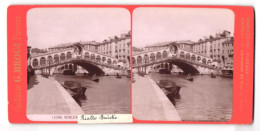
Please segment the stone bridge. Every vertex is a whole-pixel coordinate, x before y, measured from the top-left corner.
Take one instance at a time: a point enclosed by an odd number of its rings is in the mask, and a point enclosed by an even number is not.
[[[150,50],[147,50],[140,52],[133,53],[132,60],[132,68],[140,70],[140,68],[149,67],[148,69],[168,68],[170,70],[172,69],[172,65],[175,65],[181,69],[185,74],[190,74],[188,73],[195,74],[206,74],[210,73],[215,70],[216,66],[212,64],[213,60],[212,58],[195,53],[194,53],[190,51],[179,48],[177,44],[173,44],[171,45],[165,46],[163,47]]]
[[[104,74],[109,70],[120,70],[121,68],[117,64],[118,62],[116,58],[110,56],[95,52],[95,51],[85,49],[81,44],[75,44],[70,47],[63,49],[55,51],[44,53],[32,55],[29,59],[29,65],[31,65],[34,70],[52,70],[50,74],[52,74],[52,72],[56,70],[67,69],[74,69],[74,66],[80,66],[85,69],[90,73],[95,74]]]

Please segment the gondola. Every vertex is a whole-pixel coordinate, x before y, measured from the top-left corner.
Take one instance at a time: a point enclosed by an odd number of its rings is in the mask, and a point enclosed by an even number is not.
[[[116,76],[116,78],[120,78],[119,79],[123,77],[119,76]]]
[[[221,72],[221,77],[226,78],[233,78],[233,69],[222,69]]]
[[[60,82],[60,83],[68,92],[74,99],[77,99],[81,97],[82,96],[84,96],[87,88],[86,87],[82,87],[81,84],[73,81],[66,81],[64,82]]]
[[[193,78],[185,78],[189,81],[193,81]]]
[[[92,81],[97,82],[99,82],[99,80],[96,76],[96,74],[94,74],[92,78]]]
[[[97,78],[92,81],[96,82],[99,82],[99,79]]]
[[[120,78],[118,79],[122,78],[117,72],[116,78]]]
[[[193,77],[192,79],[191,74],[188,74],[186,78],[186,80],[191,81],[193,81]]]
[[[181,87],[176,85],[175,84],[175,83],[168,80],[161,80],[155,83],[157,83],[157,84],[163,91],[166,95],[166,96],[170,97],[168,96],[172,96],[174,97],[175,95],[179,95],[179,94]]]
[[[211,74],[211,78],[216,78],[216,77],[212,72]]]

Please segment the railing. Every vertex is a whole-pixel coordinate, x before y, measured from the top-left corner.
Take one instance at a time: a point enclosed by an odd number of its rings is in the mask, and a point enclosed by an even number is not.
[[[113,65],[111,62],[111,64],[100,61],[95,60],[91,59],[87,59],[83,58],[79,57],[81,58],[73,58],[65,60],[55,62],[47,64],[42,65],[32,66],[34,67],[32,68],[37,70],[47,68],[56,66],[65,64],[72,63],[79,61],[84,61],[91,64],[95,65],[99,65],[103,67],[111,68],[119,70],[120,69],[117,65]]]

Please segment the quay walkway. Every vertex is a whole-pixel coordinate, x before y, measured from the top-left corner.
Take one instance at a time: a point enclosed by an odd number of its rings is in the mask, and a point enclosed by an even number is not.
[[[163,121],[181,121],[181,119],[174,106],[171,102],[156,83],[148,76],[144,76],[144,77],[137,75],[139,74],[134,74],[134,77],[135,81],[132,85],[132,107],[133,117],[138,120],[142,120]]]
[[[81,108],[76,102],[68,93],[57,81],[52,78],[46,78],[40,75],[35,75],[30,78],[30,82],[27,88],[27,117],[30,119],[34,119],[36,115],[37,116],[42,115],[77,115],[84,114],[83,110]]]

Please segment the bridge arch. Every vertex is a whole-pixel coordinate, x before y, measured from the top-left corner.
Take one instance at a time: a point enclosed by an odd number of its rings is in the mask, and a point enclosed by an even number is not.
[[[188,53],[186,53],[186,59],[190,60],[190,54]]]
[[[156,55],[156,59],[159,60],[161,59],[161,52],[157,52]]]
[[[167,51],[163,51],[162,55],[163,53],[162,57],[163,55],[163,59],[167,58],[168,55]]]
[[[101,58],[99,54],[98,56],[97,54],[96,61],[100,62],[101,60]]]
[[[102,57],[102,61],[105,62],[106,61],[106,57]]]
[[[33,67],[35,67],[39,65],[38,59],[33,59],[33,64],[32,62]]]
[[[136,63],[135,57],[132,57],[132,64],[135,65]]]
[[[40,60],[40,65],[42,66],[46,65],[46,58],[45,57],[41,57]]]
[[[110,66],[112,63],[112,62],[110,58],[108,60],[107,58],[107,62]]]
[[[59,56],[60,55],[56,54],[54,56],[54,62],[59,62]]]
[[[73,65],[71,64],[69,64],[69,68],[68,69],[72,70],[73,69]]]
[[[72,58],[72,54],[69,50],[69,52],[67,52],[67,60],[71,60]]]
[[[90,59],[93,60],[95,60],[95,54],[91,54],[91,55]]]
[[[154,62],[155,60],[155,55],[156,54],[152,53],[150,55],[151,62]]]
[[[142,64],[142,58],[143,57],[139,56],[137,58],[137,64]]]
[[[200,61],[201,59],[201,57],[199,56],[197,56],[197,61]]]
[[[149,58],[148,54],[145,54],[144,57],[144,61],[145,63],[149,63]]]
[[[196,56],[194,54],[191,56],[191,60],[196,61]]]
[[[207,63],[208,65],[211,64],[211,60],[207,60]]]
[[[67,68],[68,70],[68,64],[67,64],[64,66],[66,70]]]
[[[181,51],[180,53],[180,57],[183,58],[185,57],[185,55],[184,51]]]
[[[113,64],[116,65],[117,63],[117,61],[115,60],[113,60]]]
[[[206,58],[202,58],[202,63],[206,64],[207,60],[206,62]]]
[[[47,64],[52,64],[53,63],[53,59],[52,56],[48,56],[47,59]]]
[[[61,53],[60,56],[60,61],[65,61],[66,59],[65,53]]]

